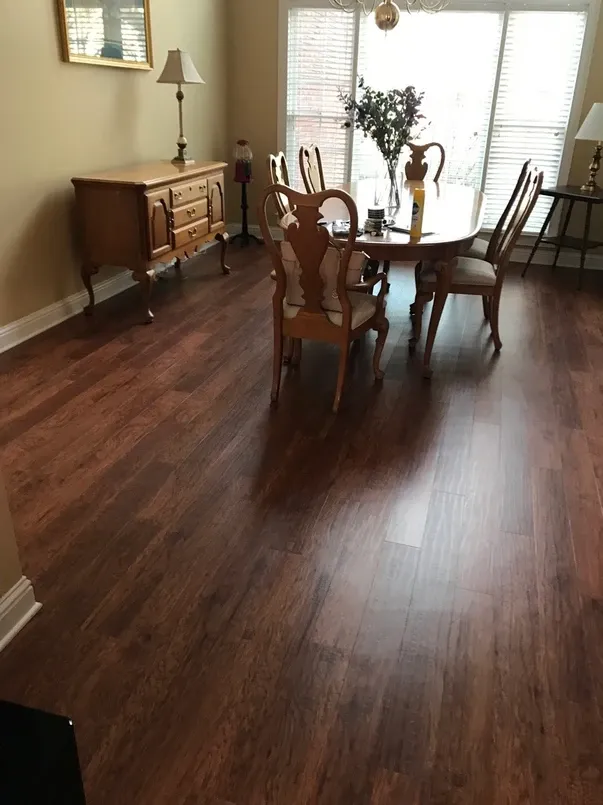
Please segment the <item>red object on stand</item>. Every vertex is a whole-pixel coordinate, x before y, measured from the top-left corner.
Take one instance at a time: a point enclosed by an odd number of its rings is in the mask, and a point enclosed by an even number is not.
[[[262,240],[249,232],[248,225],[248,217],[247,186],[252,180],[252,164],[253,154],[247,140],[242,139],[237,141],[234,153],[235,159],[235,170],[234,181],[241,184],[242,231],[236,235],[231,240],[231,244],[240,239],[243,246],[248,246],[251,239],[253,239],[259,244],[263,244]]]

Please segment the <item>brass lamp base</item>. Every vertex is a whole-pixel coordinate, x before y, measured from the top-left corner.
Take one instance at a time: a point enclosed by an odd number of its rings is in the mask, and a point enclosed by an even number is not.
[[[185,158],[181,158],[180,156],[176,156],[171,160],[172,164],[176,165],[183,166],[191,165],[195,163],[195,159]]]
[[[590,166],[589,167],[589,179],[585,184],[580,187],[583,192],[589,192],[593,193],[599,191],[599,186],[597,185],[596,178],[598,172],[600,168],[603,150],[603,146],[600,141],[595,148]]]
[[[183,112],[182,103],[184,98],[184,94],[181,89],[181,85],[178,85],[178,90],[176,94],[179,112],[179,136],[177,140],[178,155],[172,159],[172,164],[183,166],[193,164],[196,160],[189,158],[187,151],[188,142],[183,132]]]

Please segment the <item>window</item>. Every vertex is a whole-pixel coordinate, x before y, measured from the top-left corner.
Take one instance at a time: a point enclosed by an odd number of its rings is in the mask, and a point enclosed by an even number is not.
[[[342,126],[342,109],[338,91],[351,92],[353,84],[353,63],[356,22],[355,16],[330,8],[291,8],[289,16],[289,38],[287,76],[287,156],[291,181],[297,187],[300,183],[298,153],[301,144],[320,144],[326,182],[336,184],[345,181],[349,147],[349,134]]]
[[[287,106],[286,153],[297,183],[297,154],[300,144],[314,142],[321,146],[327,182],[334,184],[382,172],[382,162],[373,143],[358,133],[341,128],[343,114],[338,91],[350,92],[361,74],[371,85],[382,89],[413,84],[425,93],[423,108],[427,123],[417,139],[441,141],[447,153],[443,180],[481,187],[488,197],[484,227],[493,229],[512,190],[523,161],[529,157],[544,170],[547,185],[558,181],[585,35],[588,5],[575,0],[557,6],[554,0],[544,8],[539,0],[516,3],[475,2],[456,9],[453,4],[439,14],[403,14],[397,29],[385,35],[375,26],[373,17],[345,13],[317,0],[289,0],[287,48]],[[539,231],[548,209],[547,201],[540,200],[528,223],[528,231]]]

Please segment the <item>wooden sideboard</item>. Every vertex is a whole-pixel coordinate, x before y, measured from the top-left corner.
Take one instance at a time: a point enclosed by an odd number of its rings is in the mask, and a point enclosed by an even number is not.
[[[224,170],[227,166],[224,162],[198,162],[181,167],[167,161],[162,161],[72,178],[75,189],[83,261],[81,275],[89,296],[89,304],[85,309],[86,315],[92,315],[95,302],[91,277],[103,266],[122,266],[131,270],[134,279],[141,284],[146,322],[152,322],[154,316],[149,308],[156,264],[174,261],[177,274],[181,277],[181,260],[189,257],[208,241],[215,239],[221,242],[221,266],[224,274],[230,273],[225,261],[228,238],[225,221]]]

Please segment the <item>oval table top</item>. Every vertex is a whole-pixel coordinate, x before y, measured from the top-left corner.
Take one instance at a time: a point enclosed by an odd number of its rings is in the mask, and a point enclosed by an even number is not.
[[[382,236],[362,235],[356,238],[357,245],[373,259],[394,261],[449,260],[467,249],[481,228],[486,199],[482,192],[467,186],[429,181],[422,182],[404,181],[400,187],[401,206],[395,213],[386,208],[386,216],[395,217],[396,226],[410,228],[412,194],[415,187],[420,185],[425,187],[425,207],[422,238],[412,239],[409,234],[386,230]],[[363,226],[369,206],[386,206],[377,202],[383,196],[383,182],[371,178],[352,183],[343,184],[338,187],[349,193],[354,199],[358,208],[359,228]],[[324,219],[330,222],[350,218],[345,205],[338,199],[327,199],[321,209]],[[286,229],[295,216],[291,213],[282,219],[281,226]],[[334,237],[338,243],[345,243],[345,238]]]

